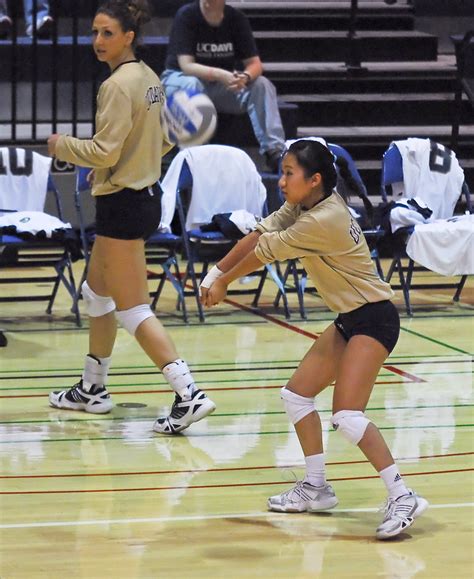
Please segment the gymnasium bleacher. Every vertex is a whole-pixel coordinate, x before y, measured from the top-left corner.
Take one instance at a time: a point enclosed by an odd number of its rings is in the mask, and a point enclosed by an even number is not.
[[[288,137],[320,135],[347,148],[356,161],[371,195],[378,195],[381,155],[391,140],[411,136],[430,137],[449,146],[454,112],[454,96],[456,85],[456,60],[450,34],[463,34],[474,13],[462,0],[452,0],[448,12],[441,2],[400,0],[392,5],[376,0],[362,0],[358,2],[355,40],[351,43],[348,37],[352,2],[346,0],[309,0],[288,2],[281,0],[232,0],[228,3],[244,11],[249,17],[265,67],[265,73],[276,85],[279,98],[286,103],[281,110]],[[62,0],[51,4],[58,23],[57,47],[50,41],[39,41],[36,45],[24,35],[22,22],[17,23],[17,44],[13,46],[11,40],[0,40],[0,98],[2,105],[0,120],[0,143],[34,145],[40,152],[51,129],[66,130],[87,137],[90,133],[97,84],[107,72],[105,67],[97,63],[90,47],[89,28],[91,15],[97,2],[87,0],[80,3]],[[143,56],[158,72],[163,69],[168,34],[173,15],[186,0],[167,0],[154,3],[155,15],[146,32]],[[460,119],[458,155],[471,184],[474,176],[474,122],[472,106],[464,95]],[[238,118],[239,130],[235,130],[235,119],[224,118],[214,141],[244,147],[264,171],[256,149],[256,143],[247,119]],[[361,66],[353,66],[351,61],[357,48]],[[267,186],[273,187],[272,179],[267,175]],[[75,29],[78,36],[74,44]]]

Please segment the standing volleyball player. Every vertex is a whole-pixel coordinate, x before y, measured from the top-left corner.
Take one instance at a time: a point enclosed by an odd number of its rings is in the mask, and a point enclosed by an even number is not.
[[[146,64],[134,56],[141,25],[150,18],[146,0],[125,1],[111,0],[103,3],[98,9],[92,25],[93,45],[98,60],[108,63],[112,74],[100,87],[97,102],[96,133],[91,140],[82,140],[64,135],[52,135],[48,141],[49,153],[61,160],[94,168],[92,192],[96,202],[96,234],[86,279],[81,289],[90,321],[89,347],[81,380],[71,389],[51,393],[49,398],[51,406],[94,413],[109,413],[113,405],[106,388],[108,371],[117,330],[117,320],[135,338],[154,363],[158,366],[175,393],[176,397],[169,416],[156,419],[154,431],[173,435],[211,413],[216,406],[196,385],[186,362],[180,359],[172,341],[150,308],[147,283],[144,240],[158,228],[161,215],[161,191],[157,183],[161,170],[161,158],[172,146],[164,138],[160,122],[160,111],[164,101],[164,93],[158,77]]]
[[[323,144],[308,140],[299,140],[291,145],[283,158],[279,184],[287,202],[277,211],[259,223],[256,230],[245,237],[209,273],[202,283],[202,302],[209,307],[223,300],[231,282],[275,260],[300,259],[325,303],[339,315],[314,343],[281,393],[287,414],[294,426],[305,457],[306,471],[305,478],[289,490],[268,499],[268,509],[283,512],[314,512],[329,509],[337,505],[338,501],[332,488],[326,481],[320,417],[315,410],[314,398],[334,381],[332,426],[350,442],[359,447],[383,479],[388,492],[385,516],[376,533],[377,539],[386,539],[401,534],[428,506],[428,502],[408,489],[380,432],[364,413],[381,366],[396,344],[400,327],[398,312],[392,303],[393,291],[375,272],[365,238],[342,198],[335,192],[336,178],[333,155]]]

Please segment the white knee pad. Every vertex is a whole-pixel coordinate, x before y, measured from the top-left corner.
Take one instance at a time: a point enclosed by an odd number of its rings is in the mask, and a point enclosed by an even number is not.
[[[331,423],[334,429],[339,431],[348,441],[355,445],[357,445],[361,440],[370,421],[362,411],[342,410],[333,415],[331,418]]]
[[[137,329],[142,322],[155,315],[148,304],[142,304],[126,310],[116,311],[116,318],[125,330],[126,329],[133,337]]]
[[[285,386],[281,390],[281,396],[288,416],[291,422],[295,424],[311,413],[315,411],[314,398],[306,397],[301,396],[289,390]]]
[[[88,315],[92,317],[99,317],[107,314],[115,310],[116,306],[114,300],[110,297],[99,296],[92,290],[85,280],[81,286],[82,294]]]

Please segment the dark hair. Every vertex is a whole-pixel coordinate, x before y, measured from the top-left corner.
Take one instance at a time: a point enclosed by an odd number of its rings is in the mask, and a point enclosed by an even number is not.
[[[293,143],[286,152],[293,154],[296,158],[298,163],[303,169],[304,174],[306,178],[310,178],[314,173],[320,173],[322,178],[325,196],[330,196],[337,183],[337,173],[334,165],[335,159],[331,151],[325,146],[317,141],[301,139]]]
[[[97,10],[95,14],[104,14],[119,21],[121,27],[124,32],[133,31],[135,35],[132,45],[135,46],[140,35],[142,25],[151,20],[150,11],[147,0],[104,0]]]
[[[320,173],[322,177],[325,196],[329,196],[338,183],[338,175],[344,184],[340,192],[347,203],[351,193],[356,194],[362,201],[366,210],[369,223],[372,223],[373,215],[373,208],[371,203],[367,196],[366,191],[356,179],[350,170],[347,160],[341,156],[335,157],[328,147],[317,141],[301,139],[292,144],[286,152],[294,154],[298,162],[302,167],[306,178],[311,177],[315,173]]]

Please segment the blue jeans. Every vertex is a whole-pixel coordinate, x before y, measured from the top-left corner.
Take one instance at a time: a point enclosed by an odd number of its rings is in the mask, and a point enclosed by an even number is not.
[[[285,146],[285,137],[277,102],[276,90],[273,84],[266,78],[261,76],[251,82],[247,88],[237,93],[231,92],[221,83],[204,81],[193,76],[186,75],[179,71],[168,69],[160,76],[167,98],[178,89],[187,89],[205,92],[213,102],[218,112],[233,114],[241,114],[245,112],[249,115],[254,132],[260,146],[260,153],[275,149],[283,150]]]
[[[23,0],[24,10],[24,14],[26,22],[26,27],[32,25],[33,19],[33,14],[34,0]],[[49,4],[47,0],[36,0],[37,12],[37,21],[39,21],[44,17],[49,15]],[[7,15],[8,12],[7,7],[7,0],[0,0],[0,18]]]

